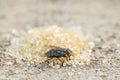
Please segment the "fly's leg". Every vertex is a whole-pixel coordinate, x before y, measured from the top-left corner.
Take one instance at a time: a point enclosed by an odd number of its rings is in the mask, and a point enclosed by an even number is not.
[[[69,55],[65,55],[67,61],[71,60]]]
[[[68,55],[65,55],[67,61],[69,61]]]

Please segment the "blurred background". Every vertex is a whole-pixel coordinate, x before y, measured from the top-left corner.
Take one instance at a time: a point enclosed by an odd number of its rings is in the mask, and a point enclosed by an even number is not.
[[[11,29],[14,28],[20,29],[28,27],[48,26],[52,25],[67,26],[67,27],[74,26],[80,26],[84,27],[89,26],[88,28],[95,27],[95,26],[99,27],[103,26],[107,24],[112,24],[119,25],[120,23],[120,0],[0,0],[0,31],[6,31]]]
[[[120,0],[0,0],[0,80],[7,80],[5,79],[14,80],[40,80],[38,79],[45,80],[120,80]],[[14,59],[8,56],[4,56],[6,52],[6,47],[10,45],[10,40],[11,42],[13,38],[21,36],[23,36],[19,34],[20,30],[24,34],[28,30],[37,27],[46,26],[50,26],[52,25],[56,25],[73,29],[73,28],[81,33],[85,33],[84,38],[86,37],[92,41],[92,43],[91,43],[94,47],[90,52],[92,53],[91,57],[91,61],[90,65],[79,66],[73,67],[65,67],[58,69],[40,69],[39,64],[38,67],[39,68],[28,66],[24,64],[13,65],[9,66],[10,65],[1,66],[3,62],[5,64],[12,62],[13,60]],[[45,67],[44,65],[43,68]]]

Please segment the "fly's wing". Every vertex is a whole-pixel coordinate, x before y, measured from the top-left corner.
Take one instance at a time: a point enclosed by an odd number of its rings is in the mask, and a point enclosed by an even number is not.
[[[53,57],[55,52],[53,49],[49,51],[46,53],[47,58],[48,57]]]

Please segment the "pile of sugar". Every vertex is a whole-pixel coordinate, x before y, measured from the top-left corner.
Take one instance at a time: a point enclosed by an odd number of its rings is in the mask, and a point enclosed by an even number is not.
[[[34,29],[28,32],[26,35],[12,40],[11,45],[9,48],[9,54],[14,57],[15,57],[17,62],[21,61],[19,60],[24,60],[33,63],[40,63],[44,62],[48,59],[46,55],[44,54],[48,51],[53,48],[58,47],[68,48],[73,52],[71,58],[70,56],[71,60],[69,61],[65,61],[67,60],[63,57],[59,58],[64,61],[60,62],[57,58],[52,59],[49,61],[49,65],[59,64],[63,63],[72,64],[79,64],[87,61],[88,63],[90,59],[90,57],[89,59],[90,53],[88,51],[89,46],[87,41],[83,41],[78,34],[77,35],[74,31],[63,28],[61,27],[53,26],[51,27],[42,27]]]

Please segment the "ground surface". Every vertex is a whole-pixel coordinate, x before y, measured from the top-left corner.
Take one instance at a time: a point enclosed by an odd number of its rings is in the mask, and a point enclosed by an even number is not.
[[[119,0],[0,0],[0,80],[119,80],[120,78],[120,9]],[[42,26],[49,26],[52,25],[56,25],[68,27],[74,26],[81,27],[82,31],[87,35],[91,35],[95,38],[93,38],[93,42],[95,43],[95,47],[93,49],[91,59],[92,57],[91,63],[88,65],[72,67],[63,67],[59,69],[53,69],[44,67],[40,67],[45,65],[38,65],[36,66],[32,65],[28,65],[24,62],[20,64],[11,64],[15,61],[10,57],[6,55],[5,56],[6,49],[10,44],[11,39],[15,37],[13,36],[18,36],[18,34],[14,34],[18,31],[26,31],[32,27],[32,28]]]

